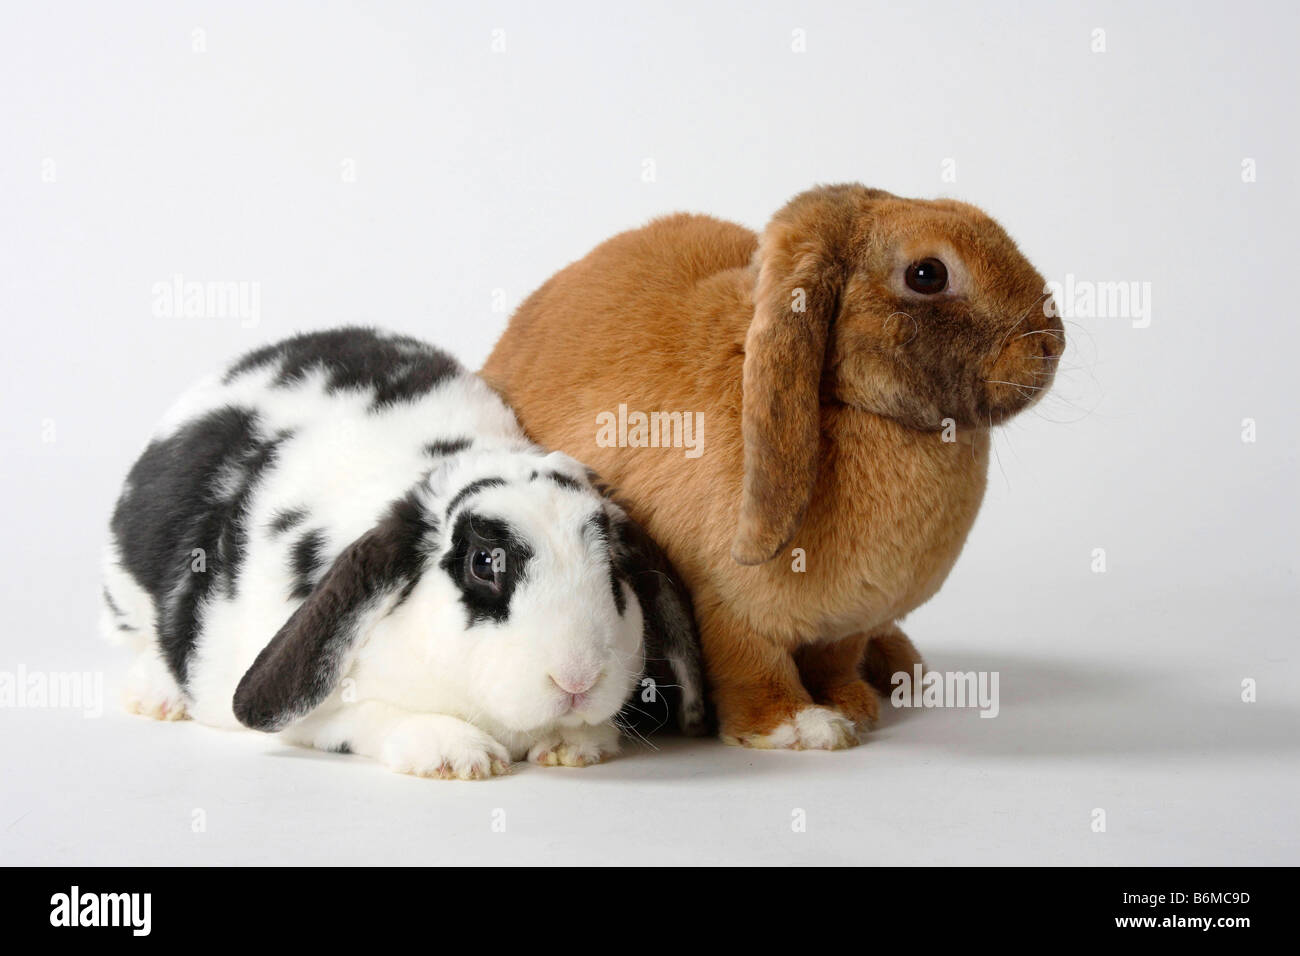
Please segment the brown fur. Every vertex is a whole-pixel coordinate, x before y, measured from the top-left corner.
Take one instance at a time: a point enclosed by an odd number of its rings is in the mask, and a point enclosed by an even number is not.
[[[797,197],[774,217],[761,238],[742,227],[703,216],[676,214],[612,238],[550,279],[521,306],[483,369],[537,441],[582,459],[618,488],[632,513],[662,544],[692,589],[723,739],[762,746],[765,734],[811,702],[832,706],[857,722],[875,718],[879,705],[870,683],[885,690],[893,670],[909,670],[919,655],[894,623],[936,593],[958,556],[984,494],[990,427],[1029,404],[1049,383],[1063,345],[1060,322],[1043,314],[1044,282],[998,225],[973,207],[955,202],[908,200],[855,185],[817,188]],[[622,403],[633,410],[703,412],[703,455],[686,459],[681,449],[598,446],[596,416]],[[906,264],[933,254],[947,262],[957,294],[923,298],[900,283]],[[955,422],[955,441],[943,441],[945,418]],[[802,549],[807,571],[793,571],[796,549]]]

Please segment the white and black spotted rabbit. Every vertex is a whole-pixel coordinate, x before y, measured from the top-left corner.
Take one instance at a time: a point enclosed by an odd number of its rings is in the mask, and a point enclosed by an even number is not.
[[[365,754],[401,772],[471,779],[504,772],[513,758],[576,766],[597,762],[618,748],[618,723],[644,712],[697,734],[705,722],[697,639],[688,597],[658,547],[594,486],[586,467],[560,453],[549,454],[526,440],[509,408],[483,381],[440,351],[411,338],[352,328],[298,336],[248,355],[180,399],[133,468],[115,509],[106,563],[104,630],[139,654],[127,681],[127,708],[162,719],[191,718],[214,726],[246,725],[306,746]]]

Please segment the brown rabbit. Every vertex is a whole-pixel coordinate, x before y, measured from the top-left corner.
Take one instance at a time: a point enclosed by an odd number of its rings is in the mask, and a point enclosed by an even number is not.
[[[874,719],[891,674],[921,660],[896,622],[937,592],[962,548],[985,490],[990,429],[1040,398],[1051,382],[1065,340],[1039,275],[995,221],[963,202],[904,199],[856,184],[805,191],[777,213],[760,237],[737,225],[698,215],[675,214],[610,239],[553,277],[522,304],[483,369],[537,441],[583,460],[616,486],[632,514],[661,543],[692,589],[723,740],[755,747],[836,749],[857,742],[854,726]],[[636,413],[682,413],[699,451],[669,446],[679,419],[660,414],[647,429]],[[607,424],[619,416],[618,441]]]

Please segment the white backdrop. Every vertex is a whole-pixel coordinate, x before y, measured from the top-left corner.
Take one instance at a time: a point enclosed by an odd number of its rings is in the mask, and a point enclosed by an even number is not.
[[[1134,4],[889,3],[407,4],[230,3],[8,4],[0,18],[0,199],[4,526],[0,670],[102,670],[111,691],[126,662],[95,638],[99,546],[120,479],[161,410],[186,383],[242,351],[295,330],[364,321],[423,335],[477,366],[519,301],[550,274],[610,234],[682,208],[760,226],[789,196],[817,182],[856,180],[904,195],[961,197],[997,216],[1049,279],[1138,284],[1150,314],[1072,318],[1065,368],[1053,396],[997,434],[988,500],[950,583],[907,627],[936,667],[1000,671],[1002,713],[890,714],[865,746],[847,754],[751,754],[712,744],[673,745],[582,772],[528,770],[475,788],[391,777],[360,761],[291,753],[265,741],[128,718],[0,708],[0,858],[17,862],[376,861],[662,859],[899,862],[1297,862],[1297,689],[1295,362],[1300,333],[1290,302],[1300,213],[1295,52],[1300,14],[1289,2]],[[168,314],[157,287],[182,282],[238,282],[253,306],[245,316]],[[521,821],[506,837],[488,832],[487,808],[514,805]],[[311,834],[347,820],[349,839],[323,847]],[[321,817],[289,824],[306,793]],[[792,810],[807,811],[807,833],[791,834]],[[207,811],[207,831],[193,833],[193,809]]]

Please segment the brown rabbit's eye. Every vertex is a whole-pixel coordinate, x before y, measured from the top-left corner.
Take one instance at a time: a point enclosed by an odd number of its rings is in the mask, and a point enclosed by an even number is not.
[[[948,280],[948,271],[943,262],[936,258],[930,257],[908,265],[905,275],[905,281],[908,287],[916,292],[928,295],[940,293],[946,288]]]

